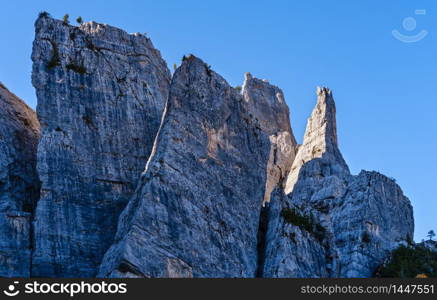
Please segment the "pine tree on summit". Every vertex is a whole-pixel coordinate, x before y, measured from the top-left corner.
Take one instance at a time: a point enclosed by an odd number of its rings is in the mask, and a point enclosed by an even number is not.
[[[430,230],[427,235],[427,236],[431,242],[432,239],[433,241],[433,239],[436,235],[434,231],[435,230]]]

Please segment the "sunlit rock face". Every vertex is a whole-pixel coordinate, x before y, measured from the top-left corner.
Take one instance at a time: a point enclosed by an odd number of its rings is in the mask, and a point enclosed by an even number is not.
[[[151,159],[135,195],[120,218],[116,242],[106,254],[100,270],[100,276],[145,277],[253,277],[257,275],[258,259],[258,233],[262,204],[264,200],[268,165],[271,149],[270,135],[285,132],[291,137],[286,104],[277,95],[280,90],[257,79],[247,78],[242,96],[200,59],[191,56],[186,58],[173,76],[167,112],[156,143],[156,153]],[[269,124],[268,120],[277,112],[285,117],[284,123]]]
[[[335,113],[335,106],[331,91],[325,88],[318,88],[317,93],[318,99],[316,107],[308,121],[303,144],[299,148],[284,190],[276,192],[269,209],[269,222],[266,237],[266,256],[263,268],[265,277],[370,277],[377,266],[383,262],[395,247],[412,239],[414,227],[412,208],[409,200],[403,194],[401,189],[394,181],[379,173],[362,171],[358,176],[352,176],[338,148]]]
[[[0,83],[0,237],[0,277],[30,277],[31,249],[32,245],[31,234],[31,224],[35,205],[39,197],[39,182],[36,170],[36,156],[39,133],[39,124],[35,112],[20,99],[9,91],[4,85]]]
[[[330,90],[326,88],[318,88],[316,92],[317,94],[317,104],[313,111],[311,116],[308,121],[307,127],[305,132],[303,145],[299,149],[293,163],[285,184],[285,193],[288,194],[292,191],[298,179],[300,171],[303,165],[313,159],[323,157],[330,161],[332,168],[337,169],[334,171],[341,173],[349,173],[348,168],[338,148],[336,122],[336,110],[335,103]]]
[[[104,253],[112,242],[120,213],[127,203],[150,154],[167,98],[170,80],[170,73],[159,52],[148,38],[140,34],[129,34],[117,28],[93,22],[85,23],[78,27],[72,26],[46,16],[41,16],[36,22],[32,57],[33,63],[32,82],[36,90],[38,101],[37,112],[42,128],[41,140],[38,147],[38,171],[42,186],[35,219],[35,245],[32,275],[39,276],[86,277],[95,275]]]
[[[270,84],[265,80],[253,78],[250,73],[246,73],[242,91],[244,100],[248,105],[250,114],[258,121],[261,128],[269,137],[271,147],[267,169],[267,175],[265,189],[264,204],[269,202],[271,193],[275,187],[282,186],[285,179],[289,172],[296,155],[297,144],[290,125],[290,113],[282,91],[277,87]]]

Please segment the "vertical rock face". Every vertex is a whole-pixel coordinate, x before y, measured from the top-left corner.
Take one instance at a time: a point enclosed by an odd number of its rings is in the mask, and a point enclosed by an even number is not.
[[[31,248],[31,224],[34,208],[39,196],[39,183],[36,168],[36,152],[39,135],[39,124],[35,112],[16,96],[9,92],[0,82],[0,237],[0,277],[26,277],[30,276]]]
[[[313,111],[311,116],[308,121],[303,144],[299,149],[286,181],[285,188],[285,193],[288,194],[292,191],[295,184],[298,179],[299,173],[303,165],[312,159],[324,157],[325,160],[329,160],[331,165],[336,168],[335,172],[348,174],[349,170],[338,148],[336,125],[336,112],[335,103],[332,96],[332,92],[326,88],[317,88],[317,104]]]
[[[42,128],[42,135],[38,150],[38,172],[42,183],[40,200],[37,208],[35,222],[35,249],[33,255],[33,276],[93,276],[104,253],[112,242],[119,214],[125,206],[135,187],[138,178],[143,169],[151,151],[168,94],[170,75],[165,63],[149,39],[140,34],[129,34],[117,28],[92,22],[83,24],[78,28],[42,15],[36,22],[36,33],[32,56],[33,63],[32,82],[36,89],[38,100],[37,112]]]
[[[399,186],[391,179],[376,172],[362,171],[360,174],[351,178],[341,202],[331,210],[331,226],[333,234],[333,252],[337,254],[338,266],[333,275],[337,277],[371,277],[375,269],[389,256],[391,251],[399,246],[413,240],[414,224],[412,207],[408,198],[404,196]]]
[[[120,218],[116,242],[106,254],[100,269],[100,276],[145,277],[254,277],[257,271],[258,231],[270,150],[269,135],[285,131],[289,133],[289,127],[269,124],[265,119],[274,115],[275,108],[267,106],[254,117],[254,105],[263,105],[263,101],[278,101],[275,88],[271,87],[268,98],[256,96],[257,92],[265,92],[268,87],[266,83],[245,80],[244,98],[223,79],[196,57],[186,58],[173,77],[167,112],[156,142],[156,153],[151,159],[137,191]],[[248,84],[261,84],[254,91]],[[277,105],[285,107],[285,102]],[[270,130],[265,130],[266,126],[271,126]]]
[[[338,149],[335,116],[335,108],[331,91],[325,89],[318,89],[318,102],[308,122],[303,145],[300,146],[287,181],[285,192],[277,191],[269,208],[269,219],[266,237],[266,256],[262,274],[267,277],[370,277],[378,265],[382,263],[392,250],[400,244],[412,239],[414,226],[412,208],[409,201],[394,181],[376,172],[362,172],[357,176],[352,176]]]
[[[265,133],[269,135],[271,147],[267,169],[267,176],[265,190],[264,203],[269,202],[271,193],[275,187],[285,179],[295,158],[297,144],[292,131],[289,117],[290,113],[282,92],[279,88],[269,84],[265,81],[254,78],[248,73],[246,73],[242,91],[244,99],[248,106],[250,114],[259,121],[260,126]]]

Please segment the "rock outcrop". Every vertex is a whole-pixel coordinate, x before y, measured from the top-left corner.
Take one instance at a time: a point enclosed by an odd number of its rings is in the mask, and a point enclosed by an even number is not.
[[[191,56],[185,59],[174,75],[171,86],[167,112],[156,142],[156,153],[148,163],[146,171],[134,196],[120,218],[116,242],[106,254],[100,269],[100,276],[129,277],[253,277],[257,274],[258,258],[258,232],[267,175],[267,165],[271,149],[270,135],[286,132],[292,138],[288,118],[288,110],[280,90],[247,74],[242,96],[223,79],[198,58]],[[269,122],[277,112],[285,118],[275,123]]]
[[[332,96],[332,92],[328,89],[319,87],[316,92],[318,97],[317,104],[313,111],[311,116],[308,120],[307,128],[304,137],[304,143],[299,149],[293,163],[285,184],[285,193],[288,194],[292,191],[298,179],[302,166],[306,163],[314,159],[323,157],[324,160],[329,161],[335,173],[349,174],[349,170],[337,146],[336,113],[335,103]]]
[[[285,179],[289,172],[296,155],[297,144],[291,128],[290,117],[290,113],[282,91],[278,87],[271,85],[264,80],[253,78],[250,73],[246,73],[242,91],[243,96],[251,115],[258,120],[260,126],[265,134],[269,135],[271,147],[267,168],[267,175],[265,189],[264,204],[270,202],[270,196],[275,187],[282,186]]]
[[[336,110],[332,92],[326,88],[317,88],[317,103],[308,122],[302,145],[298,146],[291,128],[288,108],[281,89],[246,73],[242,89],[233,88],[204,62],[192,55],[185,58],[172,77],[164,61],[149,39],[140,34],[130,34],[110,26],[91,22],[75,27],[42,13],[36,22],[36,33],[32,56],[33,64],[32,81],[38,97],[37,115],[20,100],[0,84],[0,276],[74,277],[370,277],[379,268],[382,274],[394,274],[390,268],[396,261],[388,262],[392,251],[402,245],[411,250],[414,225],[411,203],[394,180],[376,172],[363,171],[357,175],[352,175],[339,149],[336,126]],[[430,252],[435,251],[435,243],[421,247]]]
[[[39,197],[39,182],[36,170],[36,156],[39,133],[39,124],[35,112],[16,96],[10,92],[0,82],[0,237],[0,277],[30,277],[31,249],[31,224],[35,205]]]
[[[36,22],[36,33],[32,56],[33,63],[32,82],[36,90],[38,101],[37,112],[42,128],[42,134],[38,149],[38,171],[42,186],[35,219],[35,245],[32,274],[38,276],[88,277],[95,275],[104,253],[112,242],[116,229],[118,217],[128,201],[144,168],[151,151],[167,98],[170,80],[170,73],[160,54],[148,38],[140,34],[130,34],[110,26],[91,22],[75,27],[42,14]]]
[[[405,197],[397,184],[392,180],[376,172],[362,171],[358,176],[352,176],[338,149],[335,114],[335,107],[331,91],[325,88],[317,90],[318,98],[317,105],[308,121],[303,145],[299,149],[287,180],[285,193],[277,190],[269,208],[269,222],[266,237],[266,256],[263,268],[263,276],[268,277],[367,277],[371,276],[376,267],[386,259],[394,248],[412,239],[414,224],[412,210],[409,200]]]

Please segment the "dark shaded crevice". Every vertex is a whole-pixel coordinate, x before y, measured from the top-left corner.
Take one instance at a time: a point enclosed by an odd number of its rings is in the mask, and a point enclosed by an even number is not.
[[[265,205],[261,207],[259,222],[257,237],[257,264],[256,277],[259,278],[263,277],[264,266],[266,246],[266,235],[268,227],[269,207],[269,203],[265,203]]]
[[[117,269],[120,272],[124,274],[128,274],[130,273],[136,276],[146,278],[146,277],[137,267],[126,260],[122,260]]]
[[[36,185],[34,190],[31,192],[35,194],[35,200],[29,205],[31,206],[29,225],[29,246],[30,250],[29,265],[29,277],[32,278],[33,262],[33,256],[36,245],[35,236],[34,222],[35,218],[37,205],[40,198],[41,190],[41,186],[42,184],[38,177],[38,181],[34,184]]]

